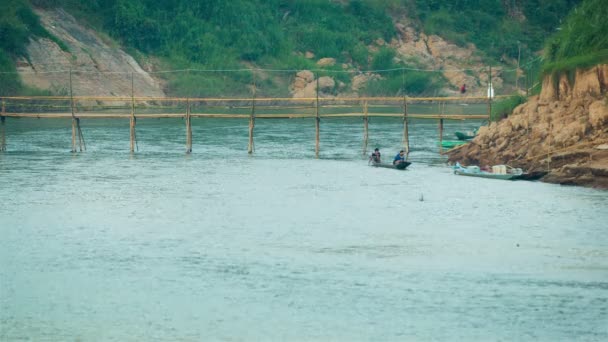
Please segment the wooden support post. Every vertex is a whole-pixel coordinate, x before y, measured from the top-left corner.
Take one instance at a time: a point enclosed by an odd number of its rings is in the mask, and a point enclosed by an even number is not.
[[[5,119],[6,121],[5,114],[6,109],[5,106],[5,101],[3,98],[1,101],[0,127],[0,152],[2,152],[6,151],[6,142],[5,123]]]
[[[80,124],[80,118],[76,118],[76,122],[78,135],[79,144],[80,152],[84,151],[82,150],[86,151],[86,145]]]
[[[364,100],[363,104],[364,118],[363,116],[364,126],[363,147],[363,155],[366,156],[367,154],[367,150],[369,134],[368,126],[369,122],[368,111],[368,102]]]
[[[315,157],[319,159],[320,143],[320,126],[319,95],[319,79],[317,74],[316,77],[316,99],[315,112],[316,116],[315,121],[316,132],[315,147]]]
[[[253,75],[252,101],[251,111],[249,121],[249,133],[248,150],[248,154],[252,154],[254,149],[254,134],[255,120],[256,88],[256,84],[255,73],[256,72],[252,71]]]
[[[72,71],[70,67],[69,73],[69,77],[70,97],[70,103],[72,122],[72,147],[71,152],[74,153],[76,152],[76,144],[77,128],[77,124],[75,116],[74,103],[73,95],[72,76]]]
[[[130,128],[130,152],[134,154],[136,147],[136,133],[135,128],[136,122],[135,113],[134,92],[134,84],[133,73],[131,73],[131,81],[132,85],[131,90],[131,107]]]
[[[403,147],[406,153],[406,159],[409,158],[410,149],[409,142],[409,129],[408,125],[407,104],[407,98],[404,94],[403,99]]]
[[[187,99],[187,103],[186,122],[186,153],[189,153],[188,154],[192,152],[192,138],[191,117],[191,110],[190,103],[189,99]]]
[[[443,152],[442,141],[443,135],[443,131],[444,119],[442,118],[440,119],[439,120],[439,149],[441,154]]]

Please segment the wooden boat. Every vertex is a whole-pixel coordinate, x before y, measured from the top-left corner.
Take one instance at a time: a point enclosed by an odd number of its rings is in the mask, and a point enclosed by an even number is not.
[[[478,166],[472,166],[464,167],[458,163],[453,167],[454,171],[454,174],[466,176],[478,177],[494,179],[508,180],[525,179],[521,178],[524,174],[523,170],[518,168],[512,168],[505,165],[497,165],[492,167],[492,172],[488,171],[481,170]]]
[[[467,141],[455,140],[443,140],[440,145],[441,145],[442,148],[449,149],[462,145],[467,143]]]
[[[549,173],[546,171],[536,171],[534,172],[526,172],[520,175],[513,178],[513,180],[524,180],[533,181],[541,179],[543,177]]]
[[[392,169],[405,170],[410,164],[411,166],[411,162],[409,162],[405,161],[396,165],[385,163],[380,163],[372,162],[370,165],[374,167],[390,168]]]
[[[458,132],[458,130],[455,134],[458,140],[470,140],[474,138],[476,134],[475,133],[474,131],[462,132]]]

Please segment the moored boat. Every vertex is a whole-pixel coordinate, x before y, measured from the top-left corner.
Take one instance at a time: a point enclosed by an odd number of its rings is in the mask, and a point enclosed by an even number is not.
[[[467,141],[457,140],[442,140],[440,144],[442,148],[450,149],[467,143]]]
[[[470,166],[464,167],[457,163],[453,166],[454,174],[466,176],[478,177],[494,179],[509,180],[523,179],[522,177],[524,174],[523,170],[519,168],[512,168],[505,165],[497,165],[493,166],[491,171],[489,170],[483,170],[476,166]]]
[[[460,132],[456,131],[455,134],[458,140],[470,140],[474,138],[475,136],[475,132],[470,131],[466,132]]]

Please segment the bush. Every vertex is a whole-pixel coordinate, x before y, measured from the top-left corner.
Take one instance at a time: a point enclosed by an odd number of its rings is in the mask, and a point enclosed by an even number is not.
[[[497,101],[493,102],[491,114],[490,119],[492,121],[498,121],[509,116],[517,106],[525,102],[526,101],[526,97],[519,95],[514,95],[509,97],[501,99]]]

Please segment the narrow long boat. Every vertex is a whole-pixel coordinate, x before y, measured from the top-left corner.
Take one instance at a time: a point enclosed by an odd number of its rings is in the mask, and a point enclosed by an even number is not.
[[[458,140],[470,140],[474,138],[475,137],[475,133],[473,132],[460,132],[456,131],[455,134]]]
[[[485,178],[507,180],[512,180],[521,179],[524,174],[522,170],[518,168],[511,168],[506,172],[490,172],[481,170],[478,166],[473,166],[463,167],[458,163],[453,167],[454,171],[454,174],[466,176],[478,177]]]
[[[410,164],[411,166],[411,162],[404,161],[396,165],[391,164],[387,163],[379,163],[373,162],[369,165],[375,167],[388,168],[392,169],[405,170]]]
[[[443,140],[440,145],[441,145],[442,148],[450,149],[467,143],[469,141],[455,140]]]

